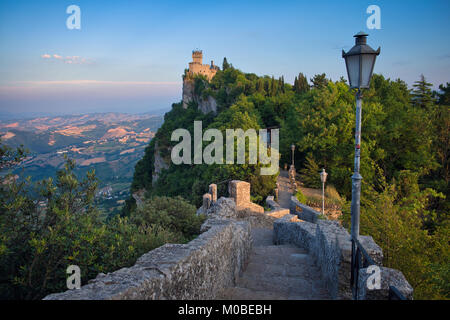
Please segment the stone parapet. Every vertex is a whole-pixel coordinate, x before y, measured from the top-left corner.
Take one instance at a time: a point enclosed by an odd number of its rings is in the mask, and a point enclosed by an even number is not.
[[[411,300],[413,299],[413,289],[404,276],[403,273],[398,270],[384,267],[380,267],[381,270],[380,275],[380,288],[375,288],[371,290],[368,289],[367,284],[370,280],[369,278],[372,274],[373,271],[366,268],[360,269],[358,281],[358,300],[388,300],[390,292],[389,287],[394,285],[397,289],[406,299]]]
[[[352,299],[352,293],[350,285],[352,246],[350,234],[336,221],[317,219],[310,219],[311,221],[295,221],[297,217],[309,219],[311,214],[301,215],[296,209],[298,200],[293,197],[291,211],[295,212],[275,221],[274,226],[274,243],[279,245],[286,244],[293,244],[306,250],[314,259],[321,272],[321,278],[333,299]],[[404,296],[411,300],[413,290],[400,271],[382,267],[383,257],[382,250],[370,236],[360,236],[359,241],[369,256],[382,270],[382,286],[380,290],[367,290],[365,284],[368,276],[364,269],[360,269],[359,290],[359,298],[368,300],[388,298],[390,285],[396,286]],[[315,211],[302,204],[303,212]]]
[[[290,213],[299,217],[299,219],[310,222],[315,223],[320,219],[321,215],[321,213],[303,204],[294,196],[291,197]]]
[[[229,196],[235,201],[236,205],[237,208],[244,207],[251,203],[250,194],[250,183],[242,181],[232,180],[234,181],[229,182]]]
[[[268,207],[272,210],[264,213],[269,217],[278,218],[276,219],[281,218],[290,213],[290,209],[283,208],[274,200],[274,196],[268,196],[266,199],[266,203]]]
[[[251,230],[248,222],[226,219],[210,219],[207,231],[194,240],[186,244],[166,244],[141,256],[134,266],[116,271],[105,275],[101,274],[79,289],[48,295],[44,300],[111,300],[126,299],[143,300],[176,299],[182,300],[203,299],[214,299],[220,290],[233,285],[247,262],[252,245]]]

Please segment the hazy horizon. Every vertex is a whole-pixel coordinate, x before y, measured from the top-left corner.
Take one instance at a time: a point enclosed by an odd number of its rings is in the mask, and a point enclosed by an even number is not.
[[[167,112],[171,110],[171,106],[165,108],[160,108],[149,111],[139,112],[115,111],[109,111],[97,112],[95,111],[78,113],[74,111],[60,112],[36,112],[16,113],[0,112],[0,122],[6,122],[23,120],[27,120],[44,117],[52,118],[59,117],[81,116],[85,115],[106,114],[113,113],[113,114],[136,115],[143,115],[147,114],[157,116],[163,116]]]
[[[174,1],[135,1],[131,4],[125,1],[30,1],[17,0],[0,3],[0,78],[0,114],[61,114],[103,112],[123,112],[140,113],[170,107],[172,103],[181,101],[182,75],[191,58],[192,49],[199,48],[203,50],[205,64],[213,60],[220,66],[224,57],[237,68],[245,72],[284,78],[287,83],[292,83],[300,71],[310,78],[323,72],[335,82],[342,76],[347,77],[341,49],[348,50],[354,43],[353,35],[362,29],[369,34],[368,43],[375,49],[381,46],[381,54],[377,61],[374,72],[392,79],[400,78],[410,86],[423,74],[436,87],[449,81],[450,61],[450,43],[442,40],[442,31],[450,27],[448,16],[450,1],[363,1],[351,0],[343,2],[328,0],[315,3],[308,1],[284,1],[280,2],[258,1],[196,2]],[[81,10],[81,30],[69,30],[66,26],[67,6],[77,4]],[[378,5],[381,10],[381,29],[369,30],[366,25],[368,5]]]

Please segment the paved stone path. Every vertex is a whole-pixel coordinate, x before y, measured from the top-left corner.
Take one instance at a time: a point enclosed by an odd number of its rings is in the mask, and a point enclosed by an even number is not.
[[[238,280],[235,287],[227,288],[219,295],[218,299],[231,300],[319,300],[330,299],[328,292],[320,283],[320,274],[318,268],[306,251],[293,245],[273,245],[273,229],[254,228],[252,232],[253,246],[248,265],[242,275]],[[281,171],[278,178],[279,188],[279,203],[282,208],[290,208],[290,199],[292,192],[287,171]]]
[[[217,299],[232,300],[317,300],[330,299],[327,291],[321,284],[319,280],[319,270],[314,264],[310,256],[303,250],[297,247],[290,245],[283,245],[275,246],[272,242],[273,229],[252,229],[253,242],[253,247],[248,264],[242,275],[238,280],[235,287],[225,289]]]
[[[292,188],[291,188],[289,179],[288,172],[280,169],[280,173],[278,177],[277,181],[279,185],[278,202],[282,208],[290,208],[290,199],[292,195]]]

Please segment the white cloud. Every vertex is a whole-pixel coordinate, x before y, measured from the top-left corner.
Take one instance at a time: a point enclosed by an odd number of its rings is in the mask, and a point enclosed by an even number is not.
[[[56,54],[44,54],[40,56],[42,57],[40,58],[47,59],[53,59],[61,61],[65,63],[66,64],[92,64],[94,60],[86,58],[83,58],[79,56],[68,56],[64,57],[60,55]]]

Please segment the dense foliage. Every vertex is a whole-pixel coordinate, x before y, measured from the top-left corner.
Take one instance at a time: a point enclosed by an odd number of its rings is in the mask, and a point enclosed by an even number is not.
[[[66,290],[66,268],[70,265],[80,266],[82,285],[101,272],[111,272],[134,263],[137,258],[144,253],[168,242],[184,242],[192,239],[199,231],[202,218],[195,216],[195,207],[181,199],[156,198],[147,200],[144,205],[145,211],[137,211],[128,217],[122,218],[117,216],[107,221],[101,220],[98,209],[92,204],[97,184],[94,172],[89,172],[83,181],[78,181],[74,173],[74,161],[68,159],[64,169],[57,172],[56,182],[51,177],[34,185],[34,190],[30,190],[31,180],[17,181],[9,175],[0,181],[0,299],[39,299],[50,293]],[[1,157],[3,165],[23,155],[9,150],[6,157]]]
[[[411,91],[404,81],[387,79],[380,75],[374,75],[369,89],[363,91],[362,140],[361,172],[363,179],[361,209],[361,231],[374,237],[384,250],[387,266],[401,269],[415,289],[415,298],[449,298],[449,211],[449,146],[450,132],[449,85],[440,85],[440,92],[433,92],[423,75]],[[203,120],[203,128],[255,128],[280,127],[281,166],[291,162],[290,145],[295,144],[296,169],[301,175],[302,182],[308,187],[320,187],[319,171],[324,167],[329,174],[328,182],[338,190],[344,204],[343,222],[348,228],[350,219],[351,177],[353,169],[355,116],[354,111],[355,92],[351,91],[344,79],[334,82],[322,74],[312,77],[310,86],[305,75],[300,73],[292,86],[284,82],[284,78],[264,77],[243,73],[224,60],[224,70],[218,72],[209,84],[204,78],[195,78],[196,95],[214,97],[218,103],[218,116],[202,115],[194,102],[185,110],[178,104],[174,105],[157,135],[158,151],[165,157],[169,157],[171,131],[178,128],[187,128],[192,132],[193,120]],[[151,185],[156,140],[149,147],[145,157],[136,167],[133,191],[145,188],[149,194],[182,195],[198,206],[208,184],[231,179],[243,179],[252,183],[252,196],[259,202],[272,192],[276,177],[261,177],[252,165],[215,165],[169,166],[168,170],[163,170],[157,183]],[[219,192],[225,192],[225,186],[219,187]]]

